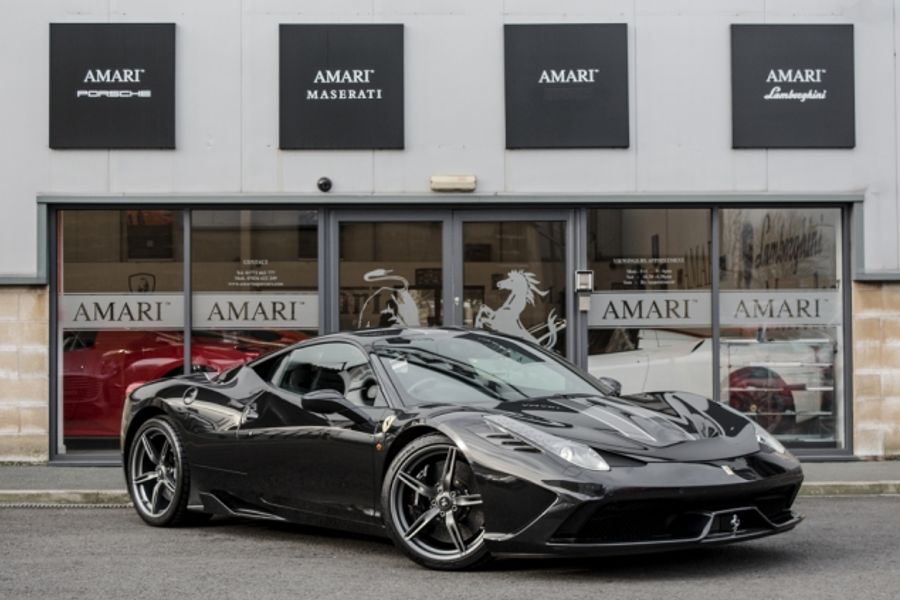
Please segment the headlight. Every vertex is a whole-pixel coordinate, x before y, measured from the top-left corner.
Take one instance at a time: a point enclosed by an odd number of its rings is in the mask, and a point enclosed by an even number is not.
[[[585,444],[561,438],[537,429],[515,419],[500,415],[489,415],[484,417],[485,421],[536,446],[541,449],[579,467],[596,471],[609,471],[611,466],[596,452]]]
[[[785,447],[773,436],[757,423],[753,423],[755,428],[757,440],[761,445],[765,446],[779,454],[785,454],[787,451]]]

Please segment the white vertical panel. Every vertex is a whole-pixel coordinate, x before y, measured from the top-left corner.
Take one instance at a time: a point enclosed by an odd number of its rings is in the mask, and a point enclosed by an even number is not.
[[[405,23],[406,97],[406,151],[379,151],[374,154],[374,188],[379,191],[427,192],[431,174],[475,174],[478,179],[478,192],[489,193],[504,190],[503,169],[504,135],[502,18],[493,1],[494,11],[486,14],[437,15],[405,14],[393,20]],[[383,19],[392,20],[390,15],[384,14]]]
[[[637,128],[637,192],[669,192],[760,191],[766,188],[765,164],[761,159],[764,150],[731,150],[731,99],[730,24],[745,22],[760,22],[763,17],[761,1],[728,2],[699,2],[690,0],[639,2],[636,19]]]

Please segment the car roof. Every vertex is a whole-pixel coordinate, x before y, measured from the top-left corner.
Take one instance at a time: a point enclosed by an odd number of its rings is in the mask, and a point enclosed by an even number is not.
[[[540,347],[522,338],[484,329],[467,327],[430,327],[406,328],[394,327],[392,328],[378,328],[347,331],[325,334],[301,341],[281,349],[265,354],[246,364],[252,367],[275,357],[292,351],[297,348],[332,341],[342,341],[355,343],[361,346],[368,352],[373,351],[374,347],[385,341],[396,341],[400,339],[414,339],[418,337],[434,336],[438,335],[452,337],[474,332],[485,335],[509,339],[539,348]]]

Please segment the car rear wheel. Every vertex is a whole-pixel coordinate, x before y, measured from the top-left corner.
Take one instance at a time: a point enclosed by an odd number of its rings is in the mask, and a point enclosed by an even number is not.
[[[129,449],[127,475],[129,492],[136,510],[143,520],[154,526],[174,526],[195,522],[206,516],[188,511],[187,506],[190,489],[190,474],[183,444],[179,434],[168,417],[160,416],[148,420],[138,430]]]
[[[382,488],[382,509],[387,529],[394,542],[413,560],[429,568],[451,570],[470,568],[486,561],[489,557],[484,540],[484,515],[482,498],[476,487],[471,467],[453,442],[442,435],[430,434],[417,439],[402,449],[389,468]]]

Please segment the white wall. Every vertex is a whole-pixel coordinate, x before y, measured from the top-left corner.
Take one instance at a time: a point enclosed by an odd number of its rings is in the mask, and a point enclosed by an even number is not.
[[[0,71],[4,79],[0,113],[0,276],[23,276],[35,273],[37,194],[260,193],[318,194],[314,182],[325,174],[334,180],[333,194],[428,193],[428,176],[437,173],[476,173],[481,194],[553,193],[865,193],[866,269],[900,270],[897,187],[899,122],[896,117],[898,72],[893,50],[900,26],[894,12],[899,0],[562,0],[154,0],[4,0],[0,32]],[[176,151],[51,151],[48,147],[48,22],[160,21],[177,23]],[[402,151],[278,151],[278,23],[318,23],[401,23],[405,24],[406,97],[406,149]],[[631,146],[624,150],[504,150],[503,23],[628,22]],[[852,150],[731,150],[729,23],[851,23],[855,25],[857,147]]]

